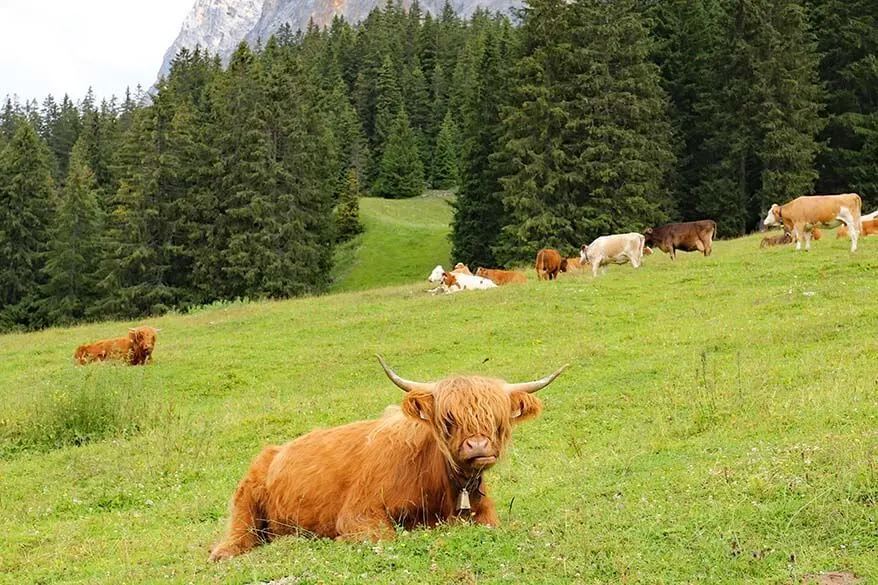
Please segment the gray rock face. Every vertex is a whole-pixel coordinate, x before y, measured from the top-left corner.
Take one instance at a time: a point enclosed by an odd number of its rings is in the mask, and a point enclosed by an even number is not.
[[[178,37],[166,52],[158,76],[167,76],[171,61],[181,48],[185,47],[191,50],[198,46],[212,54],[219,54],[225,62],[237,46],[253,28],[262,13],[263,0],[195,0],[195,4],[183,23]]]
[[[285,23],[289,23],[293,30],[304,30],[312,18],[319,27],[329,25],[336,14],[342,15],[348,22],[355,23],[363,20],[376,5],[383,6],[386,0],[195,0],[195,5],[185,20],[178,38],[166,52],[159,75],[167,75],[171,61],[182,46],[193,50],[197,44],[213,54],[219,54],[225,63],[240,41],[245,39],[252,47],[258,39],[266,40]],[[511,7],[519,7],[522,0],[451,0],[451,5],[460,16],[469,17],[479,6],[497,12],[504,12]],[[421,10],[437,15],[441,13],[445,0],[421,0]],[[410,0],[403,0],[404,7],[409,5]]]

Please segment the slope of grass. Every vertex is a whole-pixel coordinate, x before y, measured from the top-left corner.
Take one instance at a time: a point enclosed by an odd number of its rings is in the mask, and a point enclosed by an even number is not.
[[[424,280],[435,265],[449,263],[450,245],[448,238],[451,215],[450,193],[441,191],[428,191],[425,195],[411,199],[393,200],[377,198],[364,198],[360,200],[361,220],[365,228],[365,233],[341,247],[336,257],[333,292],[342,292],[360,290],[381,286]]]
[[[756,236],[715,244],[712,258],[680,253],[674,264],[664,255],[649,256],[640,270],[614,265],[596,279],[588,275],[439,297],[424,294],[422,279],[436,261],[424,259],[407,284],[292,301],[233,305],[150,321],[161,329],[153,366],[136,368],[100,364],[76,369],[70,359],[77,343],[115,334],[129,324],[105,324],[0,337],[0,454],[0,583],[249,583],[289,577],[291,583],[800,583],[803,575],[837,569],[878,581],[878,399],[875,301],[878,239],[866,238],[852,257],[845,242],[826,237],[809,253],[796,253],[788,247],[759,250]],[[315,428],[375,416],[402,397],[373,359],[382,352],[403,377],[432,380],[450,373],[481,373],[518,381],[540,376],[568,361],[573,367],[542,393],[543,416],[516,428],[507,457],[487,474],[504,525],[496,529],[456,526],[402,533],[394,542],[361,545],[289,536],[221,565],[207,563],[208,546],[221,535],[234,487],[262,445],[283,442]],[[36,406],[84,388],[138,394],[150,407],[140,427],[102,435],[81,446],[20,448],[13,434],[42,419]]]

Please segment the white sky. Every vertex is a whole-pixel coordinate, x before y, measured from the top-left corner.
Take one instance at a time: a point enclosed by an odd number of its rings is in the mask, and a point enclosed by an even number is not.
[[[0,0],[0,100],[5,101],[7,95],[18,95],[21,102],[35,97],[40,103],[50,92],[58,101],[66,93],[74,100],[80,100],[91,85],[98,100],[115,94],[121,98],[127,85],[133,89],[139,82],[146,90],[155,81],[165,51],[173,42],[194,0]]]

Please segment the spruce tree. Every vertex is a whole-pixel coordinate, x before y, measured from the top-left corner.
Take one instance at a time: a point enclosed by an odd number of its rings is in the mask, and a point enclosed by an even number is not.
[[[375,128],[375,140],[372,148],[376,158],[380,161],[399,114],[403,106],[402,94],[397,79],[394,65],[389,56],[385,56],[378,79],[376,89]]]
[[[447,112],[437,139],[435,154],[433,160],[432,184],[434,188],[443,189],[449,189],[459,183],[460,143],[460,135],[459,130],[450,112]]]
[[[39,289],[44,280],[42,271],[45,263],[49,230],[55,201],[54,185],[51,172],[51,153],[30,124],[20,124],[11,140],[0,153],[0,329],[8,329],[16,326],[33,327],[43,324],[39,309]]]
[[[87,310],[97,301],[98,287],[98,270],[101,263],[101,248],[99,240],[103,227],[103,213],[99,200],[99,192],[95,176],[88,164],[88,144],[83,136],[75,144],[71,154],[68,176],[60,193],[45,270],[48,281],[43,290],[44,301],[49,322],[53,324],[67,324],[81,320],[86,316]]]
[[[374,191],[377,196],[392,198],[401,198],[412,197],[422,194],[424,187],[424,170],[418,152],[417,143],[404,108],[400,108],[391,132],[388,138],[380,166],[379,174],[375,184]]]
[[[363,232],[364,228],[360,221],[359,210],[359,198],[358,173],[352,168],[348,172],[345,190],[342,193],[335,211],[337,241],[343,242],[348,240]]]
[[[486,37],[485,48],[476,73],[476,83],[466,97],[463,113],[461,185],[453,205],[454,209],[451,238],[452,244],[452,257],[469,265],[495,267],[500,265],[494,252],[501,229],[506,224],[500,179],[506,173],[505,160],[501,155],[503,128],[501,111],[509,100],[510,63],[504,56],[501,40],[494,33]]]

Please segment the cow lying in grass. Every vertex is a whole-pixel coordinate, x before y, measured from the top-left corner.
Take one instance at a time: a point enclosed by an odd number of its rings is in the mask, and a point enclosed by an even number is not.
[[[438,286],[428,291],[434,294],[448,292],[443,282],[446,271],[441,265],[436,265],[428,277],[429,282],[438,284]],[[458,262],[451,272],[454,274],[473,275],[469,269],[465,264]]]
[[[878,234],[878,220],[874,219],[867,220],[863,218],[862,223],[862,230],[859,235],[863,237],[874,234]],[[849,237],[849,232],[846,226],[842,225],[837,229],[837,239],[845,237]]]
[[[129,329],[128,336],[104,340],[79,346],[74,353],[74,359],[75,363],[82,365],[95,361],[116,360],[125,362],[131,365],[145,365],[150,361],[156,340],[157,329],[146,326]]]
[[[289,534],[306,534],[353,541],[388,539],[395,537],[395,527],[413,528],[470,519],[477,524],[493,526],[500,524],[493,501],[488,496],[483,475],[502,456],[508,444],[513,425],[539,415],[542,403],[532,394],[552,382],[567,366],[540,380],[517,384],[476,376],[452,376],[433,383],[415,382],[398,377],[379,355],[382,367],[392,382],[407,393],[400,407],[388,409],[382,418],[313,431],[281,446],[267,446],[255,459],[234,493],[226,536],[211,550],[210,559],[215,561],[239,555],[278,536]]]
[[[527,277],[523,274],[519,272],[507,270],[491,269],[481,267],[477,267],[476,276],[488,279],[500,286],[512,283],[527,283]]]
[[[443,275],[442,287],[444,288],[443,292],[448,293],[459,292],[465,290],[483,290],[497,287],[497,284],[490,280],[480,276],[445,272]]]
[[[760,248],[770,247],[792,243],[793,240],[790,232],[785,232],[779,235],[773,236],[765,236],[762,240],[760,244]]]

